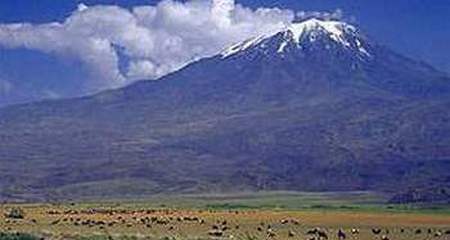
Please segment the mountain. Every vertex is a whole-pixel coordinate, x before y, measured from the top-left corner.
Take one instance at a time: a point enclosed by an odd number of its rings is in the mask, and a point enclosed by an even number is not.
[[[7,199],[39,199],[97,197],[119,197],[166,193],[221,192],[252,190],[291,190],[314,191],[367,190],[381,191],[396,194],[421,185],[447,189],[450,177],[450,80],[448,76],[423,63],[401,56],[369,39],[355,27],[343,22],[311,19],[289,25],[279,31],[239,43],[210,58],[202,59],[156,81],[141,81],[124,88],[108,91],[89,97],[50,101],[0,108],[0,195]]]

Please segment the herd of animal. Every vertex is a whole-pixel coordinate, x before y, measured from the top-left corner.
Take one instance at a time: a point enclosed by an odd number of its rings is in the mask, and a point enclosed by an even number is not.
[[[3,226],[4,230],[0,228],[0,232],[5,231],[13,231],[16,224],[45,224],[50,227],[65,226],[70,226],[74,228],[86,228],[98,230],[105,230],[117,228],[137,228],[163,230],[168,233],[176,233],[184,226],[193,226],[204,231],[201,235],[214,239],[235,239],[238,233],[244,231],[248,234],[254,234],[265,239],[298,239],[317,240],[340,239],[338,240],[357,239],[363,230],[380,240],[394,240],[390,231],[395,231],[397,235],[402,234],[421,236],[425,239],[450,239],[450,229],[424,228],[398,228],[394,229],[384,228],[340,228],[332,229],[324,227],[311,227],[300,219],[289,218],[262,220],[256,223],[238,223],[239,215],[253,214],[251,211],[227,211],[226,216],[219,214],[217,218],[212,218],[217,212],[213,210],[182,211],[167,209],[127,210],[89,208],[82,210],[62,210],[50,209],[45,212],[48,222],[40,223],[38,219],[28,218],[19,219],[5,217]],[[235,216],[227,220],[227,216]]]

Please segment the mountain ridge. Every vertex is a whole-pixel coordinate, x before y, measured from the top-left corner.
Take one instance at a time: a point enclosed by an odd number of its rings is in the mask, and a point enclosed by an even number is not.
[[[221,54],[197,61],[156,81],[141,81],[124,88],[108,91],[89,97],[15,106],[0,109],[0,139],[4,144],[0,145],[0,169],[7,174],[0,176],[0,196],[33,197],[75,198],[85,194],[108,194],[123,191],[124,186],[110,183],[124,181],[137,194],[279,190],[324,191],[373,190],[395,193],[418,186],[432,184],[437,187],[446,187],[449,180],[450,154],[450,113],[446,110],[450,105],[450,79],[426,65],[399,55],[368,40],[361,41],[372,57],[366,59],[354,40],[349,47],[326,34],[318,34],[312,42],[307,33],[300,49],[295,41],[289,41],[281,54],[278,50],[286,38],[285,32],[281,32],[225,57]],[[96,190],[83,190],[87,186]]]
[[[313,18],[299,22],[291,23],[286,25],[281,29],[269,34],[264,34],[247,40],[232,46],[221,52],[223,59],[241,51],[243,51],[277,35],[281,34],[284,40],[280,44],[277,51],[279,53],[283,53],[286,46],[293,42],[300,48],[305,41],[314,42],[317,37],[325,35],[334,41],[343,45],[346,47],[351,48],[357,47],[360,52],[367,56],[371,56],[364,47],[362,37],[355,26],[339,21],[327,21]]]

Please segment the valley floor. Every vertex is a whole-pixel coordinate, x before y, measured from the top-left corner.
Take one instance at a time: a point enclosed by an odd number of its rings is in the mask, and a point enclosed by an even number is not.
[[[53,204],[1,204],[1,212],[10,213],[12,209],[22,209],[24,219],[15,219],[2,214],[0,218],[0,232],[7,233],[21,232],[48,239],[197,239],[314,239],[319,239],[319,232],[325,233],[328,239],[338,239],[339,228],[346,235],[346,239],[389,239],[412,240],[427,239],[446,240],[450,239],[450,214],[447,206],[422,209],[403,206],[391,206],[371,204],[375,198],[368,198],[368,193],[352,193],[356,202],[343,198],[341,194],[334,193],[334,201],[326,200],[328,195],[319,197],[320,194],[278,193],[266,193],[257,195],[248,194],[230,196],[222,195],[211,195],[164,198],[154,199],[150,201],[139,200],[131,201],[113,201]],[[0,235],[0,239],[9,239],[4,235]],[[309,230],[316,233],[307,234]],[[363,199],[368,202],[362,204]],[[278,207],[273,203],[280,203]]]

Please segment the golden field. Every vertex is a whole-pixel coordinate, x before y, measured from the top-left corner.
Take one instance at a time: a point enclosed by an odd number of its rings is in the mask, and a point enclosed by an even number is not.
[[[118,204],[91,204],[87,205],[71,204],[58,205],[52,204],[3,205],[0,210],[5,213],[14,208],[21,208],[24,212],[24,219],[15,219],[7,218],[3,213],[0,217],[0,232],[20,232],[29,233],[47,239],[79,239],[88,238],[113,239],[246,239],[327,239],[314,234],[306,234],[315,229],[325,233],[328,239],[339,239],[338,234],[340,228],[346,239],[371,239],[414,240],[425,239],[450,240],[450,216],[446,214],[355,211],[301,210],[238,209],[234,210],[223,210],[152,208],[139,205],[116,203]],[[378,235],[373,232],[381,231]]]

